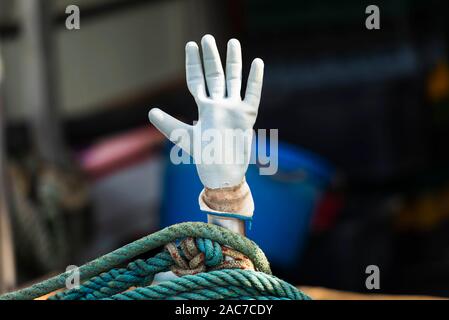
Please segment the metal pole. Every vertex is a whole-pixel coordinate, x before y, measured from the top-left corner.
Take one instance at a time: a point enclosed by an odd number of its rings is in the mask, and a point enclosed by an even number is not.
[[[0,52],[0,293],[14,289],[16,282],[14,251],[10,218],[8,210],[8,195],[7,188],[9,184],[7,183],[6,174],[5,156],[6,150],[4,146],[4,129],[5,115],[3,103],[3,89],[2,85],[3,81],[3,68],[1,56],[1,50]]]
[[[208,223],[214,224],[228,229],[236,233],[246,236],[245,227],[245,223],[243,220],[236,218],[226,217],[222,217],[214,215],[208,215]]]
[[[26,103],[31,113],[31,119],[32,133],[39,156],[45,161],[50,164],[59,164],[64,162],[65,158],[65,152],[62,139],[62,130],[58,121],[55,82],[54,78],[55,74],[54,54],[52,36],[51,1],[45,0],[20,0],[20,5],[24,47],[25,86]]]

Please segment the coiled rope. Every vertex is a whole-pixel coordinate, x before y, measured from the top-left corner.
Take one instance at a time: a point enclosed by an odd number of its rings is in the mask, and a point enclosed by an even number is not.
[[[49,298],[53,300],[96,300],[100,299],[117,300],[175,299],[274,299],[301,300],[310,298],[293,286],[271,275],[269,264],[263,252],[253,241],[219,226],[198,222],[189,222],[174,225],[142,238],[86,264],[78,269],[82,283],[79,287],[59,292]],[[21,300],[34,299],[65,287],[67,278],[72,275],[72,271],[68,271],[45,281],[17,291],[0,296],[0,300]],[[156,273],[171,271],[181,277],[152,285]],[[164,250],[149,259],[133,259],[142,254],[164,245]],[[126,263],[126,267],[120,267]]]

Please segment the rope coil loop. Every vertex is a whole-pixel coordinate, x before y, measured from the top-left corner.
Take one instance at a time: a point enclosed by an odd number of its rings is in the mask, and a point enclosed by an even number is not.
[[[178,276],[191,275],[204,272],[223,269],[232,269],[255,270],[253,263],[248,257],[233,249],[222,245],[209,239],[187,237],[177,246],[173,242],[166,245],[165,247],[170,254],[174,262],[170,269],[175,274]]]

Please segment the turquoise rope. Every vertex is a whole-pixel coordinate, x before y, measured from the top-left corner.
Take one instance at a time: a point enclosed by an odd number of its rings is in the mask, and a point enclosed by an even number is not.
[[[197,247],[198,245],[199,250],[205,254],[205,265],[209,267],[217,266],[218,265],[222,262],[223,258],[223,254],[222,253],[221,248],[218,242],[213,242],[208,239],[197,238],[196,241]]]
[[[49,298],[49,300],[96,300],[105,298],[121,292],[133,286],[144,286],[152,283],[155,275],[160,272],[168,271],[170,266],[174,263],[169,253],[164,251],[145,261],[141,259],[136,260],[130,263],[127,268],[113,269],[92,278],[83,283],[80,287],[60,292]]]
[[[127,291],[113,296],[109,300],[152,300],[156,299],[173,300],[185,299],[190,300],[231,299],[242,299],[240,298],[262,300],[269,299],[294,300],[309,300],[309,297],[290,284],[273,276],[264,273],[249,270],[231,269],[227,269],[184,276],[170,281],[163,282],[157,285],[137,288],[131,291]]]
[[[135,241],[116,250],[85,264],[79,268],[80,276],[80,280],[84,281],[127,262],[139,255],[162,246],[177,239],[188,237],[201,238],[205,238],[233,248],[239,251],[252,260],[256,269],[271,275],[271,270],[268,262],[262,250],[252,241],[238,234],[219,226],[200,222],[187,222],[173,225]],[[60,274],[54,277],[26,288],[0,296],[0,300],[31,300],[65,287],[66,279],[71,275],[71,271]]]
[[[49,298],[55,300],[87,300],[110,299],[116,300],[169,299],[253,299],[259,300],[270,299],[290,300],[295,299],[310,299],[291,285],[271,275],[269,264],[265,256],[258,246],[247,238],[215,225],[196,222],[191,222],[171,226],[127,245],[88,263],[79,268],[80,278],[83,282],[79,288],[62,291]],[[156,273],[167,271],[176,264],[169,252],[165,250],[146,260],[138,259],[130,262],[135,257],[150,250],[186,237],[194,237],[197,248],[204,256],[204,264],[208,267],[217,267],[223,263],[224,257],[221,246],[227,246],[239,251],[251,259],[257,271],[234,269],[217,270],[190,275],[150,286]],[[27,288],[0,296],[0,300],[33,299],[52,292],[65,286],[65,280],[71,273],[67,272]],[[179,246],[180,254],[185,258],[186,254]],[[124,268],[119,266],[126,262],[130,263]],[[127,291],[130,287],[138,287],[133,290]]]
[[[49,298],[51,300],[97,300],[113,296],[113,295],[124,291],[131,287],[140,287],[150,285],[153,281],[154,277],[157,273],[169,271],[171,266],[175,264],[171,256],[167,251],[164,251],[146,260],[138,259],[129,263],[126,268],[112,269],[88,280],[79,287],[60,292]],[[204,253],[206,266],[213,267],[220,265],[223,261],[223,255],[221,247],[218,243],[207,239],[197,238],[196,243],[200,252]]]

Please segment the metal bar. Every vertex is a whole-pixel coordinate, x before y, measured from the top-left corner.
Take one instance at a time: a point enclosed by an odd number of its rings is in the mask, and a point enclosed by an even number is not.
[[[50,164],[54,164],[63,163],[65,156],[62,139],[62,131],[58,117],[57,108],[56,82],[54,78],[55,74],[55,61],[54,57],[51,16],[51,1],[45,0],[20,0],[21,19],[23,27],[24,57],[24,63],[26,75],[25,88],[26,102],[31,112],[31,124],[33,136],[39,156],[45,161]]]
[[[5,156],[6,150],[4,142],[4,129],[5,115],[3,103],[3,89],[2,85],[3,81],[3,68],[1,56],[1,50],[0,52],[0,293],[14,289],[16,282],[15,264],[14,253],[14,248],[12,231],[8,209],[8,195],[7,188],[9,184],[7,183],[6,174]]]
[[[214,215],[209,215],[208,213],[208,223],[214,224],[228,229],[236,233],[246,236],[245,227],[245,221],[244,221],[240,219],[228,217],[222,217]]]

